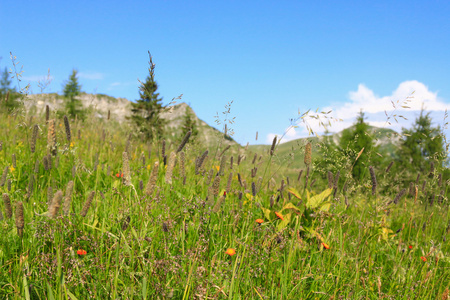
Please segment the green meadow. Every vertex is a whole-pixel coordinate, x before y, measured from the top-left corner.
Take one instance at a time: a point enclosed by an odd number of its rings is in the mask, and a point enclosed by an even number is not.
[[[388,169],[384,163],[372,163],[375,154],[366,160],[365,170],[357,181],[351,177],[352,168],[366,153],[359,149],[349,164],[338,160],[324,162],[319,139],[313,138],[282,144],[277,141],[271,146],[228,146],[226,126],[209,138],[212,146],[205,147],[199,138],[177,135],[148,142],[140,138],[131,126],[88,113],[84,121],[45,110],[32,113],[19,109],[13,113],[3,110],[0,120],[0,187],[2,195],[0,206],[0,299],[448,299],[450,283],[449,209],[447,197],[447,180],[440,174],[446,170],[426,166],[417,178],[410,179],[398,169]]]

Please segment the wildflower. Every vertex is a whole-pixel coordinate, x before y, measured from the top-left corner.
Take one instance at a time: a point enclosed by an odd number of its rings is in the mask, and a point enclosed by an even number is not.
[[[230,256],[232,256],[236,254],[236,253],[235,249],[231,248],[228,248],[226,252],[224,252]]]
[[[87,251],[85,250],[79,249],[78,251],[77,249],[77,254],[80,255],[86,255],[87,253]]]
[[[414,247],[411,245],[409,245],[408,248],[411,249]]]
[[[71,142],[70,145],[71,148],[75,147],[74,146],[74,142]]]
[[[13,172],[15,171],[15,168],[12,166],[10,166],[10,171]]]
[[[326,249],[330,249],[330,246],[323,242],[322,243],[323,247]]]
[[[262,224],[264,222],[263,219],[256,219],[256,221],[258,224]]]
[[[281,213],[275,212],[275,214],[279,219],[284,220],[283,215]]]
[[[121,178],[122,177],[123,179],[123,173],[117,173],[116,176],[117,178]]]
[[[427,261],[427,258],[423,256],[419,257],[425,262]]]

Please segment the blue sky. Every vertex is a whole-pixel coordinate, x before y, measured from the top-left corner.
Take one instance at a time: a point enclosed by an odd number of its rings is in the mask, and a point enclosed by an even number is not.
[[[33,94],[41,92],[36,83],[50,71],[52,82],[44,92],[60,92],[72,69],[78,68],[83,91],[90,93],[101,93],[133,100],[138,98],[138,79],[144,80],[148,73],[148,49],[152,54],[156,66],[155,75],[164,104],[183,93],[182,100],[190,105],[201,119],[213,125],[216,114],[225,110],[224,106],[232,101],[231,116],[235,118],[234,137],[240,144],[269,143],[275,134],[281,135],[290,124],[289,120],[310,109],[333,110],[329,115],[343,122],[334,122],[329,131],[338,131],[352,124],[358,111],[364,109],[369,123],[399,130],[413,121],[423,103],[432,113],[435,121],[442,124],[445,109],[450,107],[450,2],[445,1],[172,1],[0,1],[0,68],[11,67],[10,50],[24,69],[22,86],[30,82]],[[302,122],[299,127],[285,135],[285,140],[308,136],[305,126]],[[414,90],[414,97],[406,110],[402,108],[393,110],[391,101],[400,103]],[[410,120],[386,125],[385,109],[388,115],[404,115]],[[309,120],[308,124],[319,133],[323,131],[317,121]],[[255,141],[257,130],[259,138]]]

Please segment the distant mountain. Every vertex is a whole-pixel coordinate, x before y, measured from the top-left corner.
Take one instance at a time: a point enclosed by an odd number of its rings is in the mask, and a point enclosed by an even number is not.
[[[175,137],[181,134],[181,129],[186,113],[190,112],[192,117],[195,121],[199,132],[198,139],[204,146],[208,147],[217,145],[217,140],[223,137],[223,133],[216,129],[197,117],[194,111],[185,103],[179,103],[170,107],[162,114],[162,118],[168,120],[168,131]],[[102,94],[92,94],[82,93],[78,98],[81,102],[84,108],[93,110],[96,117],[106,119],[110,110],[110,118],[120,123],[123,122],[128,122],[126,117],[130,116],[131,110],[131,102],[124,98],[116,98]],[[47,104],[51,110],[55,110],[62,109],[65,101],[64,97],[55,93],[49,94],[41,94],[29,95],[25,103],[25,107],[30,111],[43,112]],[[237,146],[240,145],[227,135],[223,142],[227,145]]]
[[[291,159],[295,162],[292,164],[298,168],[303,167],[304,147],[309,141],[313,146],[313,158],[319,156],[317,149],[318,148],[317,144],[322,143],[326,136],[312,136],[310,137],[302,138],[279,144],[276,149],[277,156],[281,159]],[[400,134],[390,129],[374,127],[375,126],[369,126],[368,134],[372,135],[374,137],[376,145],[380,146],[380,152],[388,153],[390,154],[394,152],[400,141]],[[251,145],[247,148],[251,151],[264,154],[269,152],[271,145]],[[338,144],[342,135],[343,131],[332,134],[328,136],[334,143]],[[348,128],[353,130],[354,125]]]

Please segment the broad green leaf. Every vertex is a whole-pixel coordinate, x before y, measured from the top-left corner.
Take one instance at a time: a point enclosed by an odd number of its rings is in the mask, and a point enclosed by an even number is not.
[[[272,221],[271,220],[270,214],[271,212],[270,210],[265,208],[261,206],[261,210],[263,211],[264,215],[268,221]]]
[[[321,205],[319,210],[322,211],[327,211],[329,210],[331,206],[331,202],[329,201],[325,201],[327,202],[323,202],[322,205]]]
[[[291,219],[291,213],[290,213],[283,215],[283,219],[277,226],[277,230],[280,231],[284,228],[290,223]]]
[[[332,188],[328,188],[318,195],[312,196],[314,197],[309,198],[306,204],[307,208],[311,208],[312,209],[316,208],[329,196],[330,196],[333,190]]]
[[[293,209],[297,211],[301,211],[302,210],[290,202],[286,204],[281,210],[282,211],[286,209]]]
[[[295,196],[297,198],[301,200],[302,200],[302,199],[299,193],[296,189],[292,188],[288,188],[288,192]]]

